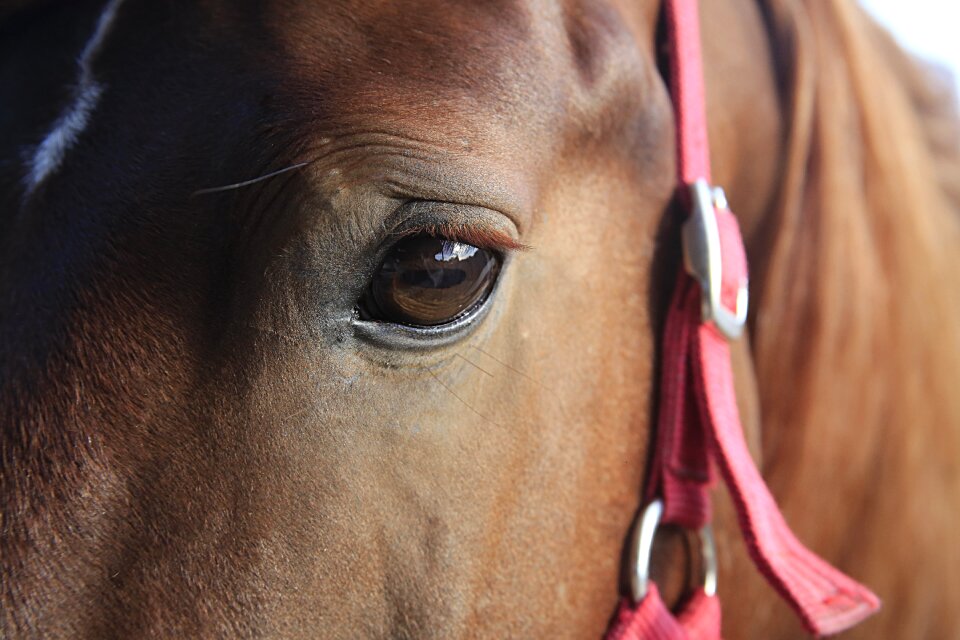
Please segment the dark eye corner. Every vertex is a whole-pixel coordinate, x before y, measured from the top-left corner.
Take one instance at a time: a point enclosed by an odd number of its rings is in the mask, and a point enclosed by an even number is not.
[[[439,328],[471,315],[473,311],[483,306],[496,284],[506,253],[528,247],[503,232],[487,228],[444,224],[416,228],[396,235],[358,304],[359,318],[415,328]]]

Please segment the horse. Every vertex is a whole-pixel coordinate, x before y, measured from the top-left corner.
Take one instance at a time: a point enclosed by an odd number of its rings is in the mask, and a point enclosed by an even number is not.
[[[680,262],[674,123],[667,85],[661,3],[654,0],[486,0],[192,2],[13,0],[0,8],[0,199],[3,221],[0,237],[0,633],[3,637],[582,638],[602,635],[622,593],[623,556],[648,466],[665,309]],[[885,608],[848,637],[949,638],[960,628],[960,466],[960,349],[958,117],[949,89],[849,0],[705,0],[700,8],[713,171],[737,212],[751,266],[751,307],[745,337],[731,344],[738,402],[752,452],[791,526],[812,549],[880,594]],[[716,535],[726,638],[800,638],[800,626],[750,566],[728,500],[717,490]],[[683,534],[659,535],[653,575],[668,602],[677,603],[687,582]]]

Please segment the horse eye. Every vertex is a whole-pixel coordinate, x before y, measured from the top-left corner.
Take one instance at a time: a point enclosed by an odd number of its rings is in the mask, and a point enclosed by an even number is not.
[[[416,235],[401,240],[391,248],[375,273],[362,305],[365,311],[375,319],[401,324],[420,326],[434,326],[449,323],[482,303],[493,288],[501,266],[501,259],[496,253],[460,242],[424,235]]]

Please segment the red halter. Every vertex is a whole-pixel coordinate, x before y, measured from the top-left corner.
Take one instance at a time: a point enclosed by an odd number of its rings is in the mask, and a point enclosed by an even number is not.
[[[606,640],[720,639],[720,606],[715,592],[716,572],[710,528],[712,467],[718,467],[732,497],[749,554],[760,571],[800,617],[808,632],[826,636],[849,628],[879,610],[879,600],[871,591],[838,571],[803,546],[791,532],[747,450],[737,408],[727,339],[738,338],[746,318],[747,263],[736,219],[728,209],[722,190],[710,188],[710,167],[697,0],[665,0],[671,61],[671,89],[677,122],[680,198],[692,208],[683,230],[685,270],[680,273],[666,321],[656,447],[646,491],[647,506],[635,526],[633,598],[622,602]],[[676,616],[668,610],[648,575],[650,545],[659,522],[700,531],[707,577],[704,586],[693,593]]]

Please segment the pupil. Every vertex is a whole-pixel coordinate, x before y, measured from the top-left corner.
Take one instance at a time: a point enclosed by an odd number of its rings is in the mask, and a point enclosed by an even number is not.
[[[492,289],[500,268],[500,258],[494,253],[468,244],[424,235],[402,239],[388,253],[374,277],[370,290],[373,310],[378,319],[411,325],[432,326],[448,323],[483,301]]]
[[[435,269],[431,270],[411,271],[399,275],[405,285],[414,287],[444,289],[458,285],[464,282],[467,278],[467,274],[464,270],[446,269]]]

